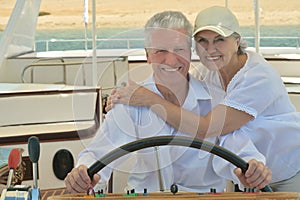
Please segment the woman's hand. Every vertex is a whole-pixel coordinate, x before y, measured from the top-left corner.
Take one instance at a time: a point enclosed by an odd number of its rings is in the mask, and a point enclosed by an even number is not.
[[[111,93],[107,100],[105,107],[105,111],[108,112],[113,108],[114,104],[112,100],[113,97],[114,99],[114,96],[117,91],[116,89],[112,89]]]
[[[113,108],[114,104],[118,103],[125,104],[133,106],[148,106],[147,101],[152,98],[155,94],[149,90],[138,84],[133,81],[129,80],[129,84],[125,87],[120,88],[112,90],[111,94],[108,98],[106,108],[105,106],[105,111],[107,112]]]
[[[249,166],[245,174],[243,174],[240,168],[236,168],[234,171],[234,172],[237,176],[241,182],[245,187],[252,188],[262,189],[263,188],[270,183],[270,182],[272,175],[272,171],[265,165],[261,162],[258,161],[254,159],[253,159],[248,162]]]

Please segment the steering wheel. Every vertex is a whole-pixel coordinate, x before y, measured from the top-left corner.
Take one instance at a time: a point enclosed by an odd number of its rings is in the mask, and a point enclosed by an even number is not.
[[[155,137],[151,137],[134,141],[121,146],[118,148],[113,150],[98,160],[92,165],[88,169],[88,175],[92,180],[93,175],[102,169],[113,161],[131,152],[150,147],[160,146],[167,145],[174,145],[181,146],[190,147],[206,151],[218,156],[228,161],[237,167],[241,169],[244,174],[248,168],[248,163],[238,156],[232,152],[222,147],[209,142],[198,139],[188,137],[180,136],[157,136]],[[267,192],[272,192],[272,190],[268,184],[260,191]]]

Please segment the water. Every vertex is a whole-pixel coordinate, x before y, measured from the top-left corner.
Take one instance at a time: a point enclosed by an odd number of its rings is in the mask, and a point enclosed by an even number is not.
[[[49,50],[66,50],[85,49],[85,32],[84,28],[80,30],[41,30],[36,33],[36,51],[45,51],[46,49],[45,45],[44,40],[50,40],[55,42],[49,42],[48,46]],[[97,29],[96,34],[97,34],[97,38],[102,40],[97,42],[97,49],[111,49],[115,48],[119,49],[124,48],[126,49],[128,45],[126,39],[131,38],[139,38],[139,40],[135,41],[130,44],[132,48],[143,48],[143,29],[139,28],[131,29],[125,29],[112,28],[108,29]],[[88,49],[92,49],[92,34],[91,30],[87,30],[88,45]],[[74,40],[79,39],[75,41],[64,42],[59,40]],[[121,40],[115,40],[119,38]]]
[[[49,41],[52,40],[53,42],[48,42],[48,50],[68,50],[85,49],[85,32],[84,28],[80,30],[43,30],[37,31],[36,36],[36,51],[45,51],[46,49],[45,40]],[[97,49],[115,49],[128,48],[128,44],[132,48],[143,48],[143,29],[141,28],[122,29],[114,28],[107,28],[103,29],[97,29],[97,39],[101,39],[101,41],[97,41]],[[299,47],[300,39],[300,26],[293,25],[295,26],[261,26],[260,33],[262,38],[260,42],[261,46],[278,47]],[[254,47],[254,43],[255,31],[254,27],[241,27],[241,33],[244,38],[248,41],[248,46]],[[92,49],[92,44],[91,40],[92,36],[91,30],[87,30],[87,36],[89,39],[86,46],[90,49]],[[58,41],[61,40],[74,40],[76,41],[62,42]],[[268,38],[264,39],[263,37],[268,37],[277,37],[275,38]],[[132,39],[132,40],[129,41],[125,39]],[[138,40],[133,40],[133,39],[140,38]]]

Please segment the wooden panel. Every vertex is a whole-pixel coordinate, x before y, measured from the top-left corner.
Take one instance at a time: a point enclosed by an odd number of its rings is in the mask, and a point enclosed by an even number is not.
[[[170,193],[166,192],[162,193],[158,192],[156,193],[151,193],[147,196],[143,196],[143,194],[139,194],[136,196],[128,196],[121,194],[108,194],[104,197],[101,197],[101,199],[111,199],[120,200],[118,199],[134,200],[149,199],[147,200],[156,199],[154,200],[163,199],[172,199],[195,200],[195,199],[206,200],[211,199],[224,200],[240,199],[245,200],[256,200],[261,199],[265,200],[270,199],[275,200],[279,199],[292,200],[298,200],[299,196],[299,193],[285,192],[274,192],[270,193],[266,192],[250,193],[242,193],[238,192],[232,193],[233,192],[223,193],[200,193],[202,194],[194,193],[188,193],[180,192],[174,195]],[[83,194],[67,194],[63,195],[57,196],[52,196],[47,199],[49,200],[86,200],[95,199],[95,196],[87,196]]]

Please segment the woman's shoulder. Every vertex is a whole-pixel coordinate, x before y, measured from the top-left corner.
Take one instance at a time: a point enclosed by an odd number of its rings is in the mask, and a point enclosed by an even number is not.
[[[256,86],[260,86],[258,87],[263,88],[271,90],[279,90],[280,87],[283,91],[284,90],[284,86],[281,78],[279,74],[272,65],[265,60],[260,54],[253,52],[248,51],[247,54],[248,57],[245,65],[243,70],[240,71],[238,76],[235,77],[236,79],[235,83],[241,85],[239,84],[243,84],[245,87],[249,87],[249,85]]]
[[[278,73],[272,65],[261,55],[255,52],[249,51],[247,51],[247,60],[245,66],[245,70],[249,72],[255,73],[257,75],[261,75],[265,74],[266,76],[266,73],[269,78],[273,77],[277,79],[281,77],[279,75]]]
[[[268,67],[272,66],[268,63],[262,55],[258,53],[251,51],[246,51],[247,57],[246,65],[253,66],[258,66],[256,65]]]

